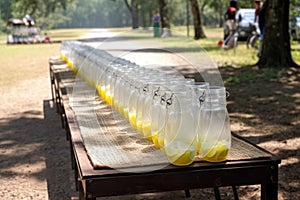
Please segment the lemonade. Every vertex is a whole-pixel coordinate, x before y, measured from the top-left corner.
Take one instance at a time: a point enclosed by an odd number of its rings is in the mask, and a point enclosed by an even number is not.
[[[178,166],[184,166],[189,165],[193,162],[196,155],[196,147],[190,144],[185,143],[180,141],[172,141],[171,143],[165,146],[165,152],[171,164]]]
[[[225,161],[227,157],[229,150],[229,146],[226,141],[218,141],[217,143],[213,145],[209,145],[205,144],[201,146],[201,151],[200,149],[202,156],[203,154],[203,159],[210,162],[218,162]]]
[[[118,108],[119,113],[123,116],[124,116],[124,106],[123,105],[119,105]]]
[[[151,124],[149,123],[145,123],[147,124],[143,124],[142,129],[143,134],[145,137],[147,139],[151,141],[152,141],[151,130]]]
[[[160,148],[160,146],[158,140],[158,134],[156,133],[152,133],[152,141],[156,148]]]
[[[113,104],[114,99],[110,92],[109,91],[109,95],[107,97],[106,95],[106,100],[107,104],[112,106]]]
[[[105,100],[105,94],[106,96],[105,91],[105,86],[101,86],[100,89],[100,95],[103,100]]]
[[[136,117],[135,113],[129,113],[129,121],[131,125],[134,129],[137,129],[136,122]]]
[[[62,52],[61,55],[61,59],[66,62],[67,62],[68,59],[67,58]]]
[[[157,136],[158,134],[157,138],[158,136],[158,144],[160,147],[161,148],[165,147],[164,146],[164,130],[159,130]]]
[[[96,89],[97,93],[101,96],[101,88],[97,85],[96,84]]]
[[[123,114],[128,121],[129,118],[129,112],[128,108],[123,108]]]
[[[105,101],[106,101],[108,105],[112,105],[111,96],[109,91],[108,90],[105,94]]]
[[[73,69],[74,68],[73,63],[72,61],[68,60],[68,63],[69,67]]]
[[[113,101],[113,105],[116,111],[117,110],[118,111],[119,110],[119,106],[117,101]]]
[[[141,121],[139,121],[136,123],[137,131],[141,134],[143,134],[142,130],[142,126],[143,126]]]

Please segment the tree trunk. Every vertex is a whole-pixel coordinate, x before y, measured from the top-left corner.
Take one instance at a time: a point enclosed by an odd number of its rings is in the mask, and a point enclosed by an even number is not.
[[[221,29],[224,25],[224,11],[223,13],[224,9],[222,8],[224,8],[222,4],[218,7],[218,11],[219,17],[218,15],[219,19],[219,26]]]
[[[159,9],[159,13],[161,18],[161,24],[162,28],[166,28],[170,29],[170,24],[168,12],[168,8],[167,5],[166,0],[158,0]]]
[[[198,39],[202,38],[206,38],[206,37],[203,30],[202,25],[200,11],[199,7],[198,2],[197,0],[189,0],[190,2],[193,16],[194,28],[194,39],[198,40]]]
[[[265,24],[264,32],[263,41],[261,49],[261,55],[258,64],[259,67],[264,68],[268,67],[271,68],[275,68],[290,67],[297,66],[293,60],[291,54],[290,40],[289,29],[289,6],[290,0],[266,0],[265,3],[266,3]]]
[[[138,11],[138,5],[136,0],[131,0],[131,4],[129,4],[128,0],[124,0],[125,3],[127,7],[131,14],[132,20],[132,28],[135,29],[139,28],[139,24]]]

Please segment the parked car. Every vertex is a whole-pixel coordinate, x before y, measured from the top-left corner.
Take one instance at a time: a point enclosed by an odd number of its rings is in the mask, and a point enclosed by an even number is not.
[[[300,42],[300,15],[296,17],[291,21],[290,26],[290,31],[292,40],[296,40]]]
[[[248,8],[246,9],[242,8],[244,9],[239,9],[236,15],[237,28],[238,34],[239,35],[238,38],[240,40],[245,40],[252,34],[256,27],[254,24],[255,13],[255,9]]]

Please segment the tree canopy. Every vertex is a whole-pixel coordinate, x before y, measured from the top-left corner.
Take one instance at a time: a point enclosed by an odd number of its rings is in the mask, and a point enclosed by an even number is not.
[[[24,17],[26,14],[30,14],[35,19],[36,19],[39,25],[46,28],[57,27],[65,28],[78,27],[108,27],[133,26],[133,20],[138,20],[138,26],[146,27],[151,26],[151,18],[155,10],[158,10],[160,1],[156,0],[152,1],[146,0],[77,0],[0,0],[0,17],[2,21],[2,26],[8,19],[13,17],[18,18]],[[228,5],[228,0],[224,1],[216,0],[197,0],[200,9],[201,17],[201,22],[203,25],[223,27],[224,13]],[[188,11],[191,14],[187,15],[186,4],[187,0],[164,0],[168,9],[168,18],[170,26],[175,25],[186,25],[189,20],[192,24],[192,11],[191,6]],[[290,0],[290,15],[299,15],[300,2],[297,0]],[[253,1],[245,0],[238,0],[238,8],[254,8]],[[138,16],[132,17],[130,12],[126,6],[126,2],[131,6],[132,2],[136,10]],[[133,27],[137,27],[136,23]]]
[[[195,39],[202,38],[201,25],[217,26],[222,27],[224,22],[224,13],[229,4],[229,1],[212,0],[158,0],[154,1],[142,0],[65,0],[0,0],[0,31],[4,29],[9,18],[22,18],[27,14],[31,15],[37,22],[38,25],[43,28],[91,28],[132,26],[134,28],[151,26],[151,19],[155,10],[160,10],[162,17],[162,26],[168,28],[174,25],[185,25],[193,21],[195,26],[198,30],[195,29]],[[281,66],[289,66],[294,65],[290,53],[289,26],[291,17],[300,15],[300,0],[269,0],[269,8],[267,14],[267,19],[273,19],[267,21],[265,34],[267,38],[263,44],[262,52],[262,56],[258,64],[263,67],[274,66],[277,64]],[[238,0],[238,8],[254,8],[253,1],[245,0]],[[187,7],[187,1],[191,2],[191,6]],[[274,57],[275,54],[277,59],[268,59]],[[197,5],[197,9],[193,8],[193,5]],[[280,54],[276,49],[281,49]]]

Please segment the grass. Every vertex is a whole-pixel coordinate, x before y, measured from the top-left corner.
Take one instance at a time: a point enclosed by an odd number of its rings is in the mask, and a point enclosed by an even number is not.
[[[0,87],[0,91],[3,90],[9,89],[15,86],[28,79],[27,74],[30,74],[31,77],[35,77],[39,76],[48,70],[48,58],[52,56],[58,55],[59,50],[60,46],[59,44],[36,44],[34,45],[0,45],[0,63],[1,61],[0,69],[1,73],[0,78],[0,85],[6,87]],[[37,69],[33,71],[31,68]]]
[[[0,79],[0,85],[6,87],[0,87],[0,94],[2,94],[4,90],[8,90],[16,86],[22,82],[28,79],[26,74],[30,74],[31,77],[36,77],[47,74],[48,68],[48,59],[52,56],[58,56],[60,51],[60,43],[44,44],[38,44],[16,45],[6,45],[6,34],[0,34],[0,72],[1,70]],[[52,40],[56,41],[77,39],[90,31],[90,29],[64,29],[62,30],[53,30],[46,32],[50,36]],[[30,69],[34,68],[35,70]]]
[[[186,27],[175,27],[174,32],[178,31],[173,37],[162,39],[153,38],[148,36],[148,40],[152,40],[159,43],[174,49],[180,53],[199,52],[203,52],[203,48],[207,53],[218,66],[239,68],[245,66],[251,66],[257,62],[256,50],[248,49],[247,50],[245,42],[239,42],[236,52],[231,51],[223,51],[217,44],[218,41],[222,39],[222,28],[206,28],[205,31],[207,38],[196,41],[192,39],[191,35],[188,39],[186,36]],[[31,73],[32,76],[38,76],[43,71],[47,70],[48,62],[48,57],[59,55],[60,43],[48,44],[24,45],[5,45],[6,38],[6,34],[0,34],[0,68],[1,72],[0,79],[0,85],[5,85],[6,87],[11,87],[28,78],[24,75],[26,70],[30,70],[31,69],[25,66],[40,66],[39,70]],[[47,32],[53,40],[57,41],[77,39],[92,30],[90,29],[64,29],[60,30],[52,30]],[[294,41],[291,43],[292,51],[292,55],[295,61],[300,65],[300,43]],[[243,81],[250,81],[255,79],[255,76],[249,72],[243,78],[231,76],[227,80],[228,82],[237,83]],[[263,76],[271,78],[276,76],[276,72],[270,71],[263,71]],[[128,28],[119,28],[117,29],[109,29],[112,31],[128,31]],[[138,35],[129,30],[129,34],[134,37]],[[139,33],[139,35],[143,40],[147,36]],[[190,29],[191,34],[192,36],[192,29]]]
[[[93,29],[56,29],[58,30],[53,30],[47,31],[47,33],[51,38],[52,42],[53,41],[72,40],[77,39],[81,37],[85,34],[91,31]]]

